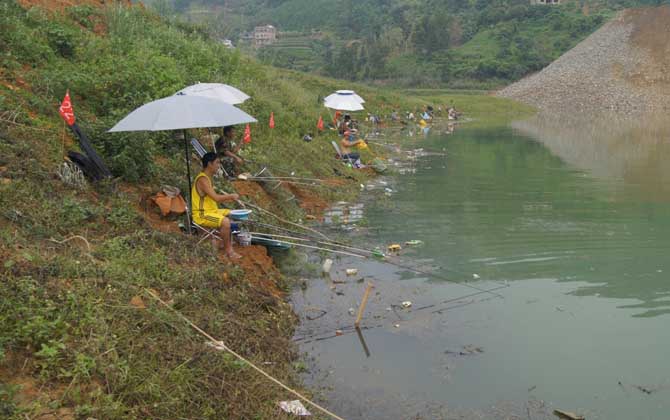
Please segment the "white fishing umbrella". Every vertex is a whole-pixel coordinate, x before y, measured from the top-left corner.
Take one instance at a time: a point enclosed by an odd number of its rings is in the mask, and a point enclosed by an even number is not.
[[[181,94],[177,94],[148,103],[134,110],[107,132],[159,131],[184,130],[184,147],[187,165],[189,208],[190,206],[191,178],[190,163],[188,148],[188,142],[185,129],[198,128],[219,127],[246,123],[257,122],[255,118],[232,105],[219,100],[201,96],[192,96]]]
[[[256,122],[255,118],[232,105],[219,100],[201,96],[192,96],[179,94],[160,99],[146,104],[134,110],[115,125],[109,132],[145,131],[160,131],[196,128],[219,127],[238,124]]]
[[[226,84],[218,83],[197,83],[183,89],[175,94],[180,94],[194,96],[202,96],[220,100],[229,104],[236,105],[244,102],[251,97],[235,87]]]
[[[325,100],[328,100],[336,97],[339,95],[350,95],[358,102],[362,104],[366,101],[352,90],[337,90],[336,92],[326,97]]]
[[[324,100],[324,105],[328,108],[345,111],[360,111],[365,109],[359,101],[351,94],[335,94],[330,96]]]

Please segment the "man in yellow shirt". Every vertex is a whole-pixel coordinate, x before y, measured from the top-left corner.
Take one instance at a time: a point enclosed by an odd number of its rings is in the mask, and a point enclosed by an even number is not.
[[[239,199],[238,194],[219,194],[214,190],[213,185],[212,178],[219,170],[221,163],[219,158],[214,152],[208,152],[202,158],[203,171],[196,176],[191,192],[193,221],[199,225],[210,228],[217,228],[223,241],[222,248],[225,255],[231,259],[238,259],[242,257],[239,254],[235,253],[232,246],[231,236],[230,221],[226,216],[230,213],[230,209],[218,209],[218,203],[229,201],[235,201]]]

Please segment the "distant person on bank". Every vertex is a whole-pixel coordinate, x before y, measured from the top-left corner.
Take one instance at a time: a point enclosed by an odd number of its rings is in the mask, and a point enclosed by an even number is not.
[[[342,158],[345,160],[349,160],[356,163],[360,158],[360,154],[351,151],[350,147],[355,147],[359,145],[366,145],[365,141],[360,139],[356,139],[356,129],[345,131],[344,135],[341,140],[341,146]]]
[[[221,165],[220,158],[214,152],[208,152],[202,158],[202,164],[203,170],[196,177],[191,192],[193,221],[203,227],[219,229],[219,231],[222,241],[221,249],[228,258],[233,259],[238,259],[242,257],[233,251],[231,237],[231,225],[230,221],[226,216],[230,213],[230,209],[218,209],[218,203],[230,201],[235,201],[239,199],[238,194],[219,194],[214,190],[212,181],[213,177],[218,171]]]
[[[239,156],[239,152],[242,146],[242,141],[237,146],[235,143],[235,128],[232,126],[226,126],[223,130],[223,136],[216,141],[215,144],[216,152],[219,154],[223,168],[228,175],[232,177],[239,172],[240,167],[244,163],[244,159]]]

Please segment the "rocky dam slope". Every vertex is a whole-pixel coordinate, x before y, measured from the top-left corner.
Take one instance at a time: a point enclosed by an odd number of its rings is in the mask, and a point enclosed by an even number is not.
[[[586,39],[541,71],[507,87],[498,92],[498,96],[514,99],[535,106],[544,111],[559,112],[596,112],[608,110],[632,114],[670,110],[670,6],[663,6],[628,10],[623,11]]]

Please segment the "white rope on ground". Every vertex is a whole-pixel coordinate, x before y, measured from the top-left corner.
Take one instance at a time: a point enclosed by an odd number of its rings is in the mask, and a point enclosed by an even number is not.
[[[221,341],[216,339],[200,328],[185,316],[162,300],[161,298],[151,291],[145,288],[143,291],[149,295],[178,316],[198,332],[209,340],[216,347],[214,348],[225,350],[257,371],[270,380],[307,403],[331,417],[337,420],[345,420],[325,408],[310,400],[298,392],[292,389],[267,373],[242,356],[232,350]]]

